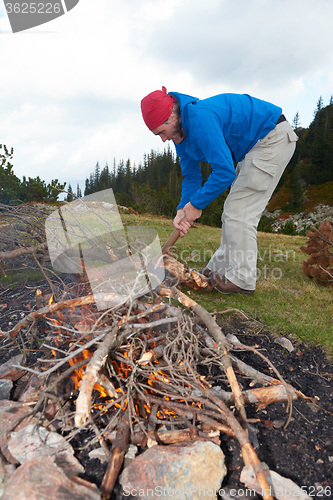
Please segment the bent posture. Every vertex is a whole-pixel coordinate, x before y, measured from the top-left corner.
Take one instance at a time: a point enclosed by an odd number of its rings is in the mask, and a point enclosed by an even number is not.
[[[217,290],[223,293],[251,293],[255,290],[257,274],[257,228],[261,215],[274,191],[283,172],[295,151],[297,136],[284,116],[280,107],[249,95],[229,94],[222,94],[201,100],[194,97],[176,92],[168,93],[163,86],[161,91],[157,90],[147,95],[141,102],[141,107],[143,118],[148,128],[163,141],[172,140],[180,160],[183,177],[182,194],[173,223],[183,237],[201,214],[203,209],[219,196],[226,188],[231,187],[223,208],[221,244],[203,271]],[[207,181],[203,184],[200,162],[207,162],[211,165],[212,171]]]

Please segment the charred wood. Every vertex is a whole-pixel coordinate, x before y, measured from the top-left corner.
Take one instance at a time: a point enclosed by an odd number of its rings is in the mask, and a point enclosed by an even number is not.
[[[117,429],[116,437],[113,442],[111,452],[112,456],[105,474],[100,488],[102,500],[108,500],[111,496],[115,484],[122,466],[127,449],[129,440],[129,434],[130,426],[128,413],[124,411],[121,419],[118,424]]]

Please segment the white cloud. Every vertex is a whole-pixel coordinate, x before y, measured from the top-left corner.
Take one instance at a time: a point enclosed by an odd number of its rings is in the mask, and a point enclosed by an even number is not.
[[[32,158],[33,163],[38,164],[44,164],[52,159],[56,156],[59,151],[59,143],[47,145],[46,146],[34,145],[28,146],[24,149],[26,153],[33,153],[34,155]]]
[[[291,120],[298,110],[303,126],[308,126],[320,94],[327,105],[333,90],[333,33],[331,27],[333,4],[332,0],[278,0],[168,0],[128,0],[121,2],[115,0],[81,1],[69,13],[49,23],[21,33],[11,34],[9,22],[0,5],[0,94],[0,142],[14,148],[14,170],[17,176],[39,176],[47,181],[55,177],[63,181],[88,177],[96,163],[130,158],[137,163],[152,149],[163,148],[162,143],[145,128],[140,113],[140,100],[146,94],[162,86],[202,98],[222,92],[249,93],[280,105]]]
[[[106,151],[114,151],[114,155],[117,156],[121,155],[134,142],[129,133],[132,132],[132,123],[128,120],[123,120],[113,124],[108,124],[101,127],[90,137],[85,141],[81,142],[79,146],[70,157],[68,161],[68,165],[80,165],[87,157],[91,159],[96,158],[96,154],[100,152],[105,155]]]

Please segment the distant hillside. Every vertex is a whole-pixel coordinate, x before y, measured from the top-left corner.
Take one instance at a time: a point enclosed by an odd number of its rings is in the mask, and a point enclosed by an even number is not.
[[[322,100],[319,99],[313,121],[307,129],[294,127],[299,137],[295,153],[286,170],[280,182],[268,207],[270,211],[280,209],[290,212],[310,211],[320,203],[333,204],[333,98],[327,107],[322,107]]]
[[[322,203],[324,204],[333,206],[333,181],[331,181],[323,184],[313,185],[306,185],[301,188],[301,197],[299,200],[300,209],[295,211],[290,208],[291,203],[295,195],[287,182],[274,194],[267,207],[268,212],[273,212],[276,210],[281,209],[286,212],[296,213],[301,212],[309,213],[317,206]]]

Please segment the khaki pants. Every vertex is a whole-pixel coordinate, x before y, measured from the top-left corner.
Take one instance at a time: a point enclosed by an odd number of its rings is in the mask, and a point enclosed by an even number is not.
[[[298,138],[286,120],[278,125],[253,147],[236,167],[236,178],[231,187],[230,192],[225,202],[222,217],[222,232],[221,245],[208,263],[208,268],[220,275],[225,275],[232,283],[246,290],[255,290],[257,275],[257,228],[261,215],[273,193],[283,172],[290,160],[295,150],[296,142]]]

